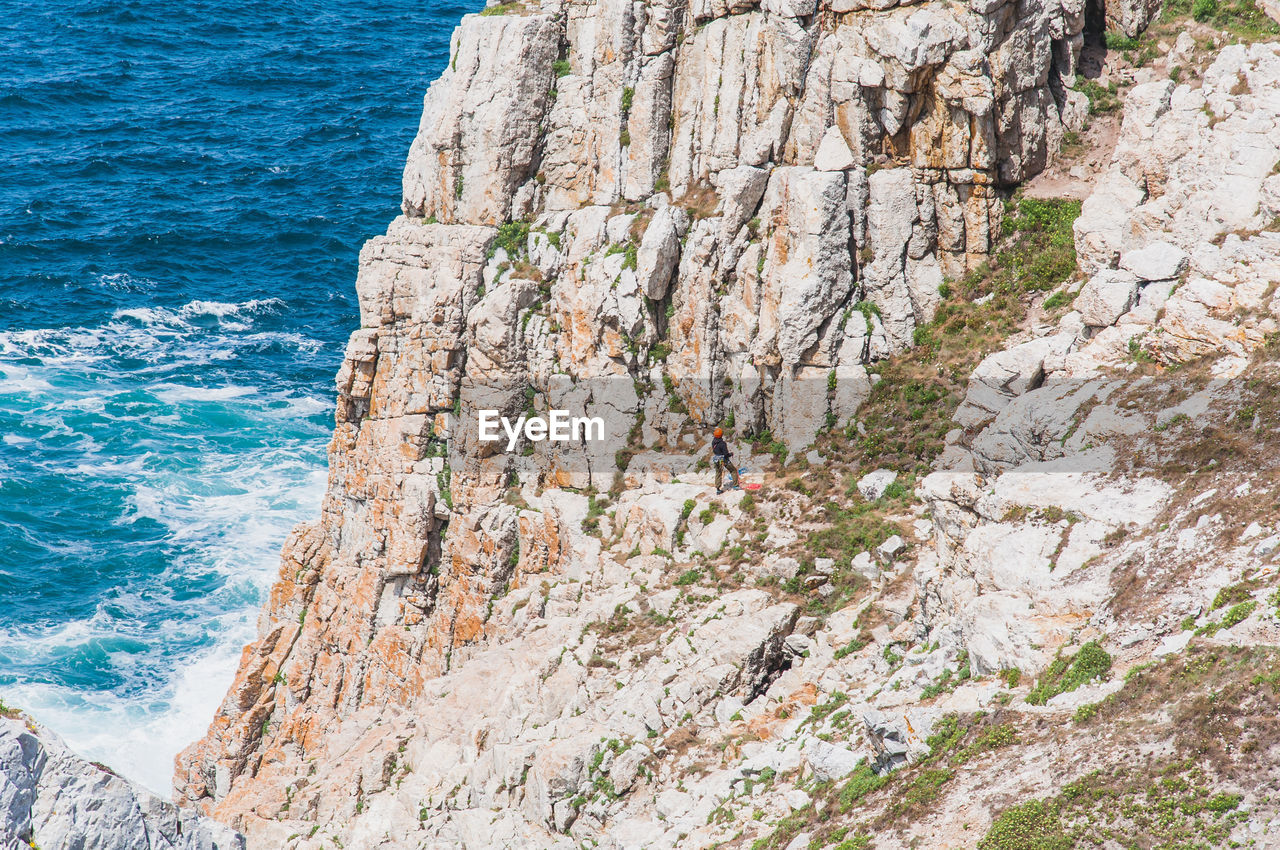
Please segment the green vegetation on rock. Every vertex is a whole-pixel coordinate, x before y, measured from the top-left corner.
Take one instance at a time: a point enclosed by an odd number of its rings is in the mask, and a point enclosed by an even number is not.
[[[1007,810],[998,817],[987,834],[979,844],[979,850],[1069,850],[1074,846],[1069,838],[1063,834],[1058,806],[1051,801],[1033,800]]]
[[[1111,669],[1112,658],[1097,642],[1091,641],[1082,646],[1070,659],[1056,658],[1045,671],[1036,687],[1026,696],[1026,702],[1033,705],[1042,705],[1055,696],[1072,691],[1093,680],[1106,677]]]
[[[1242,798],[1235,794],[1211,791],[1206,774],[1188,762],[1177,762],[1150,776],[1142,770],[1120,767],[1107,771],[1097,770],[1068,785],[1056,797],[1028,801],[1001,812],[978,846],[979,850],[1059,850],[1087,846],[1194,848],[1225,846],[1229,835],[1242,816],[1234,812]]]
[[[1079,75],[1076,79],[1075,88],[1086,96],[1089,104],[1088,111],[1090,115],[1108,114],[1115,112],[1120,109],[1121,103],[1116,84],[1112,83],[1105,87],[1095,81]]]
[[[1280,24],[1271,18],[1252,0],[1166,0],[1162,13],[1162,18],[1168,20],[1179,17],[1189,16],[1198,22],[1206,24],[1242,40],[1253,41],[1280,36]]]
[[[530,222],[523,220],[517,220],[501,225],[488,251],[488,256],[492,257],[498,249],[503,249],[512,259],[524,253],[527,240],[530,230]]]

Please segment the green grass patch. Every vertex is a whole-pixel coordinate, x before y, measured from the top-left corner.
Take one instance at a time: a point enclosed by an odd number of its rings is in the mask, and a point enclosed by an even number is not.
[[[1097,642],[1091,641],[1082,646],[1078,652],[1068,659],[1058,656],[1042,674],[1039,684],[1026,696],[1026,702],[1033,705],[1043,705],[1050,699],[1060,694],[1070,692],[1095,679],[1107,677],[1111,668],[1112,658]]]
[[[1033,800],[1004,811],[995,821],[987,834],[978,845],[979,850],[1070,850],[1074,846],[1068,836],[1064,834],[1059,808],[1053,801]]]
[[[1008,723],[985,727],[972,743],[952,757],[952,764],[962,764],[979,755],[1011,745],[1017,742],[1017,735],[1013,726]]]
[[[1213,599],[1210,611],[1252,600],[1252,594],[1258,585],[1258,581],[1243,581],[1238,583],[1226,586],[1220,589]]]
[[[1114,82],[1104,86],[1094,80],[1078,75],[1076,79],[1075,89],[1085,95],[1088,100],[1088,111],[1090,115],[1103,115],[1113,113],[1119,110],[1122,104],[1120,98],[1118,88]]]
[[[1250,616],[1257,607],[1257,603],[1251,600],[1236,605],[1231,608],[1223,618],[1223,628],[1230,628],[1242,622]]]
[[[834,659],[839,660],[858,652],[867,646],[866,642],[860,638],[854,638],[850,642],[836,650],[834,654]]]
[[[1165,0],[1161,19],[1168,20],[1179,17],[1188,17],[1228,33],[1241,41],[1257,41],[1280,36],[1280,25],[1264,13],[1253,0]]]
[[[1121,32],[1108,32],[1104,35],[1106,47],[1110,50],[1133,50],[1138,49],[1141,45],[1141,39],[1138,37],[1130,37]]]
[[[1064,290],[1056,292],[1047,297],[1043,303],[1042,307],[1047,311],[1056,310],[1070,305],[1075,300],[1075,293],[1068,292]]]
[[[829,579],[835,591],[827,596],[811,595],[805,604],[808,613],[820,616],[842,608],[867,585],[866,579],[851,569],[852,557],[862,552],[873,550],[890,537],[903,532],[900,527],[884,518],[883,512],[877,503],[828,501],[812,518],[820,525],[801,539],[799,556],[804,558],[801,572],[782,586],[791,593],[803,593],[804,577],[811,572],[815,558],[830,558],[836,563]]]
[[[861,552],[873,550],[890,537],[902,532],[898,526],[885,520],[874,504],[866,502],[846,505],[831,500],[822,509],[823,527],[809,535],[805,544],[806,551],[814,557],[826,557],[847,561]]]
[[[482,16],[496,16],[517,13],[523,8],[520,2],[508,2],[486,7],[479,14]]]
[[[1000,814],[978,845],[979,850],[1065,850],[1078,847],[1191,848],[1224,847],[1233,828],[1245,817],[1234,811],[1241,799],[1240,795],[1212,792],[1207,775],[1188,761],[1167,766],[1153,776],[1142,771],[1118,767],[1110,771],[1095,771],[1064,787],[1061,793],[1051,798],[1034,800],[1011,807]]]
[[[1255,601],[1251,600],[1239,603],[1231,607],[1224,615],[1221,621],[1211,621],[1196,629],[1194,633],[1195,636],[1207,636],[1211,637],[1221,630],[1231,628],[1247,619],[1256,609],[1259,604]]]
[[[890,833],[932,812],[962,762],[979,754],[1018,742],[1012,727],[982,713],[967,716],[947,715],[937,722],[928,740],[930,752],[920,763],[880,776],[865,758],[841,783],[820,783],[810,789],[812,805],[777,822],[772,833],[750,845],[755,848],[783,848],[801,831],[811,832],[809,848],[842,848],[852,839],[851,849],[866,847],[863,836]],[[829,701],[811,710],[821,718],[831,717],[833,727],[846,711],[847,695],[836,692]]]
[[[487,252],[487,257],[492,258],[498,249],[503,249],[511,259],[524,255],[531,224],[526,220],[519,220],[506,223],[500,226],[496,235]]]
[[[993,283],[994,291],[1024,292],[1051,290],[1076,273],[1078,267],[1075,252],[1073,224],[1080,214],[1082,205],[1078,200],[1020,198],[1007,204],[1002,226],[1004,236],[1019,237],[1013,245],[997,253],[997,274]]]
[[[1073,716],[1073,720],[1078,723],[1087,723],[1097,715],[1099,707],[1099,703],[1089,703],[1078,707]]]
[[[953,692],[957,686],[970,679],[972,675],[969,657],[967,650],[961,650],[957,658],[958,669],[954,671],[950,668],[945,668],[943,672],[934,683],[925,687],[922,693],[922,698],[927,699],[935,697],[943,693]]]
[[[1121,758],[1111,767],[1097,769],[1064,786],[1056,796],[1018,803],[1001,813],[978,845],[983,850],[1106,846],[1148,848],[1226,847],[1233,828],[1246,817],[1237,810],[1243,798],[1221,782],[1255,775],[1258,753],[1269,751],[1278,738],[1274,718],[1280,710],[1280,651],[1273,647],[1192,647],[1183,654],[1134,668],[1126,676],[1123,689],[1099,703],[1077,709],[1077,721],[1114,722],[1124,729],[1145,718],[1160,725],[1162,742],[1170,749],[1161,761],[1143,757]]]
[[[876,775],[864,757],[859,763],[838,793],[836,807],[842,813],[847,812],[867,795],[876,791],[888,784],[889,778]]]

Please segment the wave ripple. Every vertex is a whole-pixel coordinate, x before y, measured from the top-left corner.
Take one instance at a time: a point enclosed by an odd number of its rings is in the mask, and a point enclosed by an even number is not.
[[[71,0],[58,4],[13,0],[0,26],[0,272],[0,642],[0,698],[29,709],[84,753],[161,792],[168,791],[174,753],[203,732],[234,671],[289,527],[316,514],[324,483],[324,449],[332,418],[332,377],[357,314],[352,284],[359,245],[397,213],[398,179],[427,83],[443,68],[460,6],[361,0],[245,4],[222,0]]]

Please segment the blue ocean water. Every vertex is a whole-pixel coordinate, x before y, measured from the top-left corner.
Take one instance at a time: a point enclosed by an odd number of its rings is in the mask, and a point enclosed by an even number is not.
[[[332,382],[347,334],[358,323],[353,285],[358,247],[397,213],[400,171],[419,118],[422,92],[447,61],[449,34],[465,8],[445,2],[398,3],[387,0],[319,0],[248,4],[229,0],[2,0],[0,10],[0,170],[0,699],[31,711],[86,754],[160,791],[168,790],[174,753],[203,733],[232,676],[240,648],[253,635],[259,602],[277,567],[279,548],[292,524],[317,516],[324,483],[324,452],[332,420]]]

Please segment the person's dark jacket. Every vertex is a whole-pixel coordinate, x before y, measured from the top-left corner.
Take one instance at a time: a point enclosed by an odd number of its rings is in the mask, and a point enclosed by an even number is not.
[[[728,459],[732,457],[725,440],[721,437],[714,437],[711,446],[713,457],[721,457]]]

